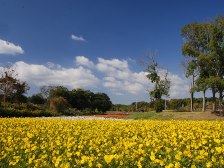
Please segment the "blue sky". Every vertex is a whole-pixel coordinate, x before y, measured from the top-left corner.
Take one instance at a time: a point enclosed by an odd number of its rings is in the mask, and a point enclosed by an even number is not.
[[[143,0],[139,1],[135,0],[63,0],[17,0],[0,0],[0,66],[12,65],[16,67],[20,78],[27,81],[31,88],[28,95],[38,92],[38,88],[44,85],[63,85],[71,89],[78,88],[89,89],[95,92],[106,92],[114,103],[129,103],[142,100],[149,101],[147,90],[152,89],[152,84],[145,78],[144,67],[138,65],[138,60],[148,51],[152,51],[157,53],[157,59],[162,68],[167,68],[172,83],[171,90],[171,98],[188,97],[189,82],[184,78],[183,69],[179,64],[183,59],[181,52],[183,41],[180,35],[180,32],[184,25],[194,22],[203,22],[208,21],[218,16],[224,15],[224,1],[218,0]]]

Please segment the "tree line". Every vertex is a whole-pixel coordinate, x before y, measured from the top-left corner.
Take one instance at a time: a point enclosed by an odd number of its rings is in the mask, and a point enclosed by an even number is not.
[[[103,93],[94,93],[89,90],[85,90],[78,88],[79,89],[68,90],[66,87],[62,86],[44,86],[40,88],[40,93],[34,95],[30,97],[30,102],[34,103],[35,104],[40,104],[46,101],[47,101],[50,110],[61,112],[71,109],[75,110],[84,111],[94,114],[99,113],[104,113],[110,109],[112,105],[112,103],[110,99],[107,94]]]
[[[1,102],[0,107],[0,116],[22,116],[55,115],[59,114],[68,115],[96,114],[101,114],[111,109],[112,103],[110,99],[107,94],[103,93],[94,93],[89,90],[79,89],[68,90],[66,87],[60,86],[44,86],[40,88],[40,92],[29,97],[26,96],[27,91],[29,90],[29,86],[26,82],[22,81],[17,78],[18,74],[16,73],[15,69],[11,68],[5,68],[2,72],[0,78],[0,98]]]
[[[206,111],[206,91],[210,90],[212,94],[212,111],[217,111],[216,102],[216,97],[218,94],[218,101],[220,114],[223,114],[223,108],[222,101],[223,103],[224,80],[224,17],[218,17],[209,22],[197,23],[191,23],[184,26],[181,31],[181,36],[183,37],[184,43],[182,47],[182,53],[186,58],[183,64],[185,68],[185,73],[186,77],[191,79],[190,98],[190,110],[192,111],[195,109],[194,104],[195,100],[194,95],[195,92],[203,92],[202,105],[202,111]],[[26,97],[25,93],[30,89],[27,83],[17,79],[17,75],[14,69],[10,68],[6,69],[1,73],[0,80],[0,97],[3,107],[6,108],[7,103],[27,103],[29,102],[36,105],[43,105],[43,109],[61,113],[66,111],[67,114],[74,114],[74,111],[85,111],[88,113],[103,113],[112,108],[112,103],[109,97],[104,93],[94,93],[89,90],[78,89],[70,90],[62,86],[45,86],[40,89],[40,93],[33,95],[30,97]],[[153,58],[152,58],[146,69],[147,75],[146,77],[154,84],[154,88],[148,92],[155,110],[159,112],[165,108],[164,103],[164,97],[169,97],[169,92],[171,83],[168,77],[168,73],[161,75],[157,61]],[[114,106],[115,107],[127,107],[124,105]],[[143,106],[146,106],[146,103],[142,102]]]

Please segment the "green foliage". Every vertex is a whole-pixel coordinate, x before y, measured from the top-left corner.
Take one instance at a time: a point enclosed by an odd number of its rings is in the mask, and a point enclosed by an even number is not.
[[[61,113],[64,115],[69,116],[76,116],[83,115],[83,113],[81,111],[74,108],[69,108],[65,110]]]
[[[113,104],[111,108],[112,111],[123,111],[128,112],[129,111],[133,111],[133,110],[130,106],[132,105],[118,104]]]
[[[6,107],[0,107],[0,117],[41,117],[43,116],[47,117],[54,116],[57,114],[49,111],[47,111],[35,105],[27,103],[21,104],[12,104],[8,103]]]
[[[95,109],[100,112],[104,113],[109,110],[110,110],[112,106],[112,102],[111,102],[109,97],[104,93],[97,93],[93,95],[92,102],[92,109]]]
[[[16,103],[26,102],[26,98],[24,95],[29,88],[28,84],[25,82],[21,81],[16,78],[17,75],[14,69],[12,68],[5,68],[2,73],[1,71],[0,84],[0,93],[1,97],[4,102],[18,102]]]
[[[92,91],[80,89],[77,89],[75,90],[70,91],[70,100],[69,102],[72,107],[80,110],[83,110],[87,108],[91,108],[92,104],[92,101],[94,93],[90,92]]]
[[[162,79],[162,76],[159,76],[158,67],[158,65],[155,59],[153,58],[151,58],[151,63],[149,63],[146,70],[148,74],[146,76],[153,84],[154,82],[154,86],[153,90],[150,91],[149,94],[152,100],[156,100],[161,99],[163,95],[165,96],[169,96],[170,82],[167,77],[168,74],[167,71],[165,75]]]
[[[70,98],[70,94],[69,91],[66,87],[60,86],[54,86],[56,87],[51,87],[50,91],[49,92],[49,99],[53,98],[54,97],[61,97],[67,100],[67,102]]]
[[[167,100],[167,105],[169,109],[175,110],[179,110],[179,109],[184,107],[188,105],[190,105],[190,100],[186,99],[172,99],[168,101]]]
[[[156,112],[162,112],[165,108],[164,109],[164,105],[163,101],[159,100],[156,100],[155,103],[155,107],[154,108]]]
[[[203,107],[205,107],[205,91],[210,88],[213,93],[213,97],[215,92],[219,92],[219,105],[222,112],[222,101],[224,86],[224,53],[224,17],[219,17],[214,19],[212,23],[206,22],[208,23],[192,23],[187,25],[182,29],[181,34],[183,37],[185,42],[182,48],[182,53],[188,58],[188,62],[186,74],[187,77],[197,74],[197,78],[194,85],[192,87],[191,92],[198,91],[203,91],[204,104]],[[215,98],[212,99],[215,100]]]
[[[41,94],[36,94],[32,95],[29,99],[29,103],[30,102],[34,104],[45,104],[46,102],[46,98],[45,100]]]

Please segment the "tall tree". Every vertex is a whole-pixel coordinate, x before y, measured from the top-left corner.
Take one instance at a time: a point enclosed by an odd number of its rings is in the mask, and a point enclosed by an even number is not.
[[[49,93],[49,97],[51,98],[52,97],[62,97],[68,101],[69,101],[70,97],[70,95],[69,91],[66,87],[62,86],[54,86],[56,87],[51,87],[51,89]]]
[[[213,76],[213,80],[212,84],[215,84],[219,94],[219,104],[220,112],[223,116],[223,107],[222,103],[223,99],[224,81],[223,77],[224,75],[224,17],[220,17],[216,18],[214,23],[213,24],[212,35],[213,33],[213,38],[212,38],[210,46],[212,50],[211,60],[213,61],[213,71],[215,72],[215,76]]]
[[[71,100],[70,98],[70,103],[73,108],[78,108],[76,109],[82,110],[88,108],[90,109],[92,105],[92,103],[93,93],[91,91],[87,90],[79,89],[75,89],[77,90],[73,90],[70,92]]]
[[[156,101],[156,105],[155,106],[157,110],[155,111],[162,111],[161,107],[159,110],[157,107],[161,105],[161,100],[162,96],[169,96],[170,82],[167,77],[168,73],[166,72],[164,76],[162,77],[159,73],[158,63],[156,62],[155,58],[151,57],[151,63],[148,63],[146,72],[148,73],[146,77],[153,83],[154,83],[154,87],[153,90],[149,91],[149,96],[150,94],[151,99]]]
[[[209,71],[211,68],[208,63],[208,59],[210,58],[211,52],[210,46],[210,42],[212,38],[211,27],[213,26],[209,23],[193,23],[185,26],[182,30],[181,35],[184,37],[185,43],[182,48],[182,52],[188,59],[187,71],[186,75],[187,77],[192,76],[191,99],[192,103],[191,107],[191,111],[193,111],[193,97],[194,91],[202,91],[203,95],[203,109],[201,110],[205,111],[205,95],[206,91],[208,88],[208,84],[205,79],[209,78],[211,71]],[[196,76],[199,79],[195,79]],[[196,83],[198,85],[195,85],[195,81]]]

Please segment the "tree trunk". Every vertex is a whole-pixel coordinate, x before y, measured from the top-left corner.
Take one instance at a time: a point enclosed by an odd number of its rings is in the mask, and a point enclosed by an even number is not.
[[[206,110],[206,97],[205,96],[206,90],[203,90],[203,104],[202,111],[205,112]]]
[[[219,105],[220,115],[223,115],[223,108],[222,101],[223,99],[222,90],[223,89],[219,90]]]
[[[165,100],[165,111],[167,109],[166,98]]]
[[[191,92],[191,112],[195,111],[194,110],[194,94],[195,93]]]
[[[212,96],[213,94],[212,99],[212,112],[216,112],[216,99],[215,94],[216,94],[214,89],[212,89]]]
[[[191,90],[191,111],[192,113],[194,110],[194,92]],[[194,88],[194,79],[195,77],[193,73],[192,80],[191,89],[193,88]]]

